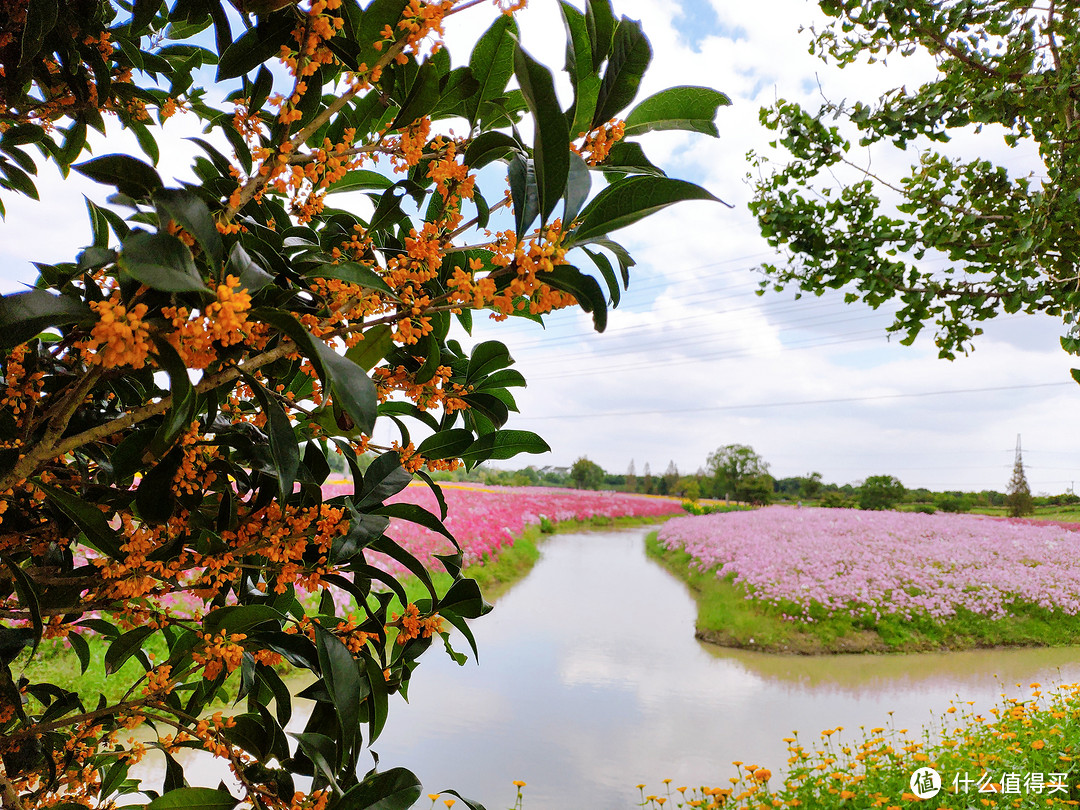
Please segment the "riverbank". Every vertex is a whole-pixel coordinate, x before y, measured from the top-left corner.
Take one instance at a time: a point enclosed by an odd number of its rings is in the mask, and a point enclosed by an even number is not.
[[[702,571],[692,565],[693,558],[685,550],[665,548],[653,531],[646,539],[646,553],[687,585],[698,606],[695,634],[702,641],[725,647],[776,653],[807,655],[850,653],[902,653],[1008,647],[1058,646],[1080,645],[1080,617],[1045,610],[1034,605],[1013,605],[1013,614],[998,620],[964,610],[945,620],[925,618],[906,620],[891,614],[871,620],[842,615],[825,616],[811,623],[789,620],[780,608],[746,598],[746,590],[729,578],[721,579],[716,576],[717,567]]]

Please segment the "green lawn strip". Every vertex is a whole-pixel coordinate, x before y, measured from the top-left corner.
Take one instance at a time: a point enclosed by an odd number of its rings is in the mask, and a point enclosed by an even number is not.
[[[103,694],[110,703],[120,700],[144,672],[142,665],[134,658],[129,659],[117,673],[106,675],[103,662],[108,643],[102,637],[89,632],[82,635],[90,648],[90,662],[84,674],[76,653],[61,639],[44,640],[39,648],[34,665],[33,678],[35,682],[46,681],[66,690],[76,692],[88,707],[97,705],[99,694]],[[539,558],[539,544],[546,533],[615,528],[662,522],[665,518],[605,518],[598,517],[582,521],[573,520],[544,526],[549,532],[542,532],[540,526],[531,525],[509,545],[502,549],[495,561],[486,560],[467,567],[463,573],[477,580],[486,599],[492,602],[526,576]],[[429,597],[429,593],[418,578],[410,576],[401,579],[410,602]],[[158,662],[167,660],[168,652],[161,634],[153,634],[144,643],[144,650],[155,655]],[[431,576],[438,593],[445,593],[452,581],[446,571],[433,571]],[[25,651],[12,665],[13,678],[18,679],[21,665],[27,660],[29,651]],[[130,698],[142,696],[137,686]],[[401,613],[400,603],[391,608]]]
[[[698,605],[697,637],[722,646],[784,653],[819,654],[858,652],[908,652],[1018,646],[1070,646],[1080,644],[1080,618],[1026,604],[1011,605],[1012,615],[1000,620],[962,610],[943,622],[927,617],[910,621],[894,616],[861,619],[849,616],[828,616],[821,610],[812,623],[786,621],[782,615],[796,613],[795,605],[773,605],[746,598],[747,591],[730,577],[719,579],[715,568],[702,572],[692,564],[692,557],[682,549],[666,549],[652,532],[646,540],[647,553],[687,584]]]

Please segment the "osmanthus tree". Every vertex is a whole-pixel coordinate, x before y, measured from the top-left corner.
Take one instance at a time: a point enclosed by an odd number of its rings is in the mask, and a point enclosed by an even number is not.
[[[1080,7],[1070,2],[1027,3],[1016,0],[941,1],[823,0],[818,4],[833,23],[817,31],[811,50],[843,67],[887,60],[895,64],[915,53],[932,56],[937,76],[920,87],[901,86],[870,102],[826,104],[814,113],[786,100],[761,111],[762,122],[775,132],[791,159],[757,182],[752,208],[768,241],[786,253],[787,263],[767,266],[768,283],[819,293],[828,288],[845,290],[849,301],[859,299],[874,307],[889,302],[898,309],[892,328],[909,344],[926,324],[935,323],[936,343],[943,358],[968,349],[982,322],[1001,313],[1041,312],[1061,317],[1072,328],[1063,343],[1070,352],[1080,349],[1074,330],[1079,293],[1080,206]],[[1015,147],[1019,171],[988,159],[986,148],[966,157],[947,154],[950,135],[974,130],[980,142]],[[909,163],[909,169],[891,175],[885,166]],[[912,159],[891,151],[912,152]]]
[[[93,242],[69,263],[41,266],[33,288],[0,298],[0,520],[0,782],[4,808],[261,808],[406,808],[422,791],[409,771],[372,769],[367,754],[386,722],[390,695],[405,691],[421,654],[453,625],[472,644],[467,622],[489,610],[475,582],[462,576],[460,552],[438,558],[454,583],[440,594],[426,569],[388,534],[390,517],[419,523],[451,538],[438,514],[386,501],[417,476],[439,493],[426,471],[547,449],[541,437],[505,428],[521,378],[505,345],[487,340],[466,351],[451,332],[469,333],[474,312],[539,320],[553,309],[581,305],[601,331],[628,280],[633,260],[608,234],[677,201],[716,199],[697,185],[668,177],[646,158],[637,136],[674,127],[711,134],[723,94],[701,87],[672,87],[632,105],[652,54],[639,23],[615,14],[607,0],[589,0],[584,10],[561,2],[572,101],[558,98],[551,71],[519,46],[514,3],[401,0],[261,0],[226,6],[218,0],[11,0],[0,5],[0,173],[6,204],[35,194],[35,170],[46,161],[116,189],[107,206],[88,203]],[[40,651],[64,638],[85,670],[98,650],[106,673],[138,671],[115,700],[54,686]],[[205,125],[190,183],[177,184],[157,172],[159,126],[182,113]],[[465,11],[494,19],[464,59],[454,62],[441,41],[445,19]],[[232,770],[230,786],[190,787],[179,755],[185,748],[209,750]],[[144,155],[84,156],[107,120],[135,132]],[[352,470],[353,494],[325,499],[321,490],[331,453],[342,453]],[[429,595],[393,615],[392,599],[408,602],[400,581],[377,564],[388,557],[420,579]],[[144,755],[164,765],[164,784],[141,786],[128,772]],[[377,419],[395,424],[401,438],[385,447],[370,440]],[[278,671],[284,663],[311,682],[294,697]],[[362,472],[358,456],[376,455]],[[293,699],[311,710],[303,721]]]

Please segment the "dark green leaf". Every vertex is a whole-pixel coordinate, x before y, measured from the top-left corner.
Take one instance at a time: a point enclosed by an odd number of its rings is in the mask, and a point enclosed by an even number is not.
[[[217,78],[219,82],[245,74],[273,58],[279,53],[281,46],[289,42],[296,22],[291,9],[261,18],[256,26],[247,31],[222,53],[218,63]]]
[[[706,87],[688,86],[679,86],[663,90],[643,100],[630,112],[625,121],[625,137],[636,136],[653,130],[678,129],[698,132],[718,137],[719,133],[714,122],[719,107],[731,104],[729,97],[718,91]]]
[[[232,810],[238,804],[238,800],[233,798],[227,791],[201,787],[185,787],[166,792],[146,805],[144,810]]]
[[[338,354],[327,345],[320,341],[315,343],[315,347],[332,383],[332,394],[334,403],[345,411],[362,432],[370,436],[373,431],[378,411],[378,403],[375,387],[365,371],[354,362]]]
[[[506,346],[498,341],[493,340],[481,342],[474,347],[471,353],[466,374],[466,383],[470,385],[479,384],[483,379],[496,370],[505,368],[513,364],[513,360]]]
[[[607,317],[606,300],[598,283],[590,276],[583,274],[575,267],[568,265],[557,265],[551,271],[537,274],[537,279],[554,288],[573,294],[582,308],[592,314],[596,331],[603,332],[606,327]]]
[[[292,494],[300,461],[299,449],[291,422],[283,407],[274,396],[267,392],[259,382],[246,374],[244,378],[258,401],[261,409],[267,418],[266,426],[278,482],[279,496],[283,503]]]
[[[233,245],[229,255],[228,270],[240,280],[240,289],[246,289],[249,293],[253,294],[274,283],[274,276],[264,270],[253,261],[241,244],[238,242]]]
[[[514,73],[534,119],[533,157],[541,219],[541,225],[545,224],[565,190],[569,168],[569,127],[558,101],[551,72],[519,47],[514,52]]]
[[[460,456],[463,461],[468,461],[473,464],[489,459],[506,460],[522,452],[537,454],[550,452],[551,448],[545,441],[532,432],[517,430],[501,430],[481,437],[464,453]]]
[[[80,300],[64,295],[54,295],[37,288],[0,297],[0,321],[4,326],[0,338],[0,348],[8,349],[23,343],[49,327],[65,325],[93,319],[93,312]]]
[[[586,11],[586,25],[589,37],[592,55],[592,69],[597,74],[601,66],[611,53],[613,36],[617,25],[610,0],[587,0]]]
[[[596,167],[606,174],[641,174],[662,177],[666,176],[665,172],[648,159],[639,143],[627,141],[620,141],[613,146],[603,162]]]
[[[403,768],[393,768],[385,772],[368,775],[363,781],[346,792],[334,806],[334,810],[407,810],[413,806],[422,793],[422,786],[415,775]]]
[[[393,181],[385,176],[369,170],[357,169],[346,173],[342,178],[331,185],[328,190],[329,193],[368,189],[387,189],[393,185]]]
[[[156,170],[144,162],[125,154],[112,154],[89,160],[71,167],[81,174],[99,183],[115,186],[120,192],[134,199],[146,198],[163,187],[162,181]]]
[[[380,504],[388,498],[405,488],[412,480],[412,475],[401,466],[400,458],[396,452],[390,451],[377,457],[369,466],[365,473],[361,489],[354,498],[356,509],[363,511],[368,507]]]
[[[633,100],[652,56],[651,47],[638,22],[622,17],[615,31],[612,52],[602,81],[591,126],[596,127],[612,119]]]
[[[344,262],[337,264],[323,264],[305,273],[305,277],[314,278],[335,279],[358,285],[362,288],[376,290],[393,296],[393,291],[381,276],[372,268],[356,262]]]
[[[112,674],[119,670],[128,659],[142,651],[142,642],[156,631],[153,627],[141,626],[128,631],[112,642],[104,655],[104,666],[106,674]]]
[[[564,208],[563,221],[568,227],[575,219],[588,198],[591,187],[591,178],[589,167],[581,157],[574,153],[570,153],[568,174],[566,191],[564,199]]]
[[[180,435],[190,428],[196,405],[197,397],[188,375],[188,368],[174,347],[162,336],[155,334],[153,338],[157,352],[158,365],[169,374],[171,404],[155,435],[151,446],[154,455],[161,455],[169,449]]]
[[[164,524],[172,515],[176,506],[176,494],[173,488],[173,480],[183,458],[183,452],[181,446],[176,446],[143,476],[136,491],[135,503],[142,521],[152,524]]]
[[[0,626],[0,662],[6,665],[11,663],[25,647],[33,643],[36,635],[33,630],[27,627],[13,628]]]
[[[357,733],[360,721],[361,704],[370,692],[368,684],[361,679],[358,664],[345,644],[335,636],[320,627],[316,627],[316,644],[324,683],[331,697],[342,737],[340,741],[344,757],[357,746]]]
[[[496,98],[502,95],[513,72],[515,44],[512,34],[516,35],[518,31],[516,23],[511,15],[500,15],[478,40],[471,54],[469,66],[479,86],[477,91],[465,101],[465,113],[470,122],[476,124],[483,102]]]
[[[20,604],[29,614],[34,635],[33,642],[33,649],[36,649],[42,637],[43,627],[39,599],[34,584],[16,562],[9,557],[4,556],[1,558],[12,577],[15,589]]]
[[[41,50],[46,37],[55,28],[59,15],[59,4],[57,0],[29,0],[25,8],[25,18],[22,28],[20,55],[18,63],[19,67],[27,64],[37,56]]]
[[[207,285],[197,270],[190,249],[176,237],[164,232],[154,233],[136,230],[124,241],[119,258],[119,265],[136,280],[152,288],[168,292],[199,291],[207,290]]]
[[[418,524],[441,534],[457,546],[457,541],[449,531],[435,515],[414,504],[406,503],[391,503],[372,510],[372,513],[389,517],[394,517]],[[379,543],[388,538],[383,538],[371,547],[383,550]]]
[[[439,612],[450,611],[466,619],[474,619],[486,614],[492,610],[492,606],[483,599],[478,583],[474,579],[465,578],[456,580],[439,603]]]
[[[207,255],[215,268],[220,266],[224,260],[224,249],[220,234],[207,205],[195,192],[185,189],[163,189],[154,194],[154,203],[158,206],[160,226],[164,227],[169,219],[173,220],[193,237]]]
[[[434,109],[440,98],[439,72],[432,60],[428,59],[421,64],[409,94],[402,104],[399,112],[391,125],[391,129],[397,129],[409,126],[415,121],[427,115]]]
[[[130,28],[132,34],[137,35],[142,33],[149,25],[157,14],[160,9],[162,4],[161,0],[135,0],[133,7],[133,13]]]
[[[478,169],[494,161],[520,152],[521,147],[516,140],[507,134],[495,131],[488,131],[482,133],[471,142],[465,153],[464,164],[473,169]]]
[[[539,199],[533,162],[520,154],[510,158],[508,169],[508,177],[511,193],[517,236],[519,241],[539,214]]]
[[[369,373],[386,355],[393,345],[393,328],[388,324],[378,324],[364,331],[362,341],[346,351],[346,358],[355,363]]]
[[[566,70],[569,74],[574,88],[574,104],[568,118],[571,139],[579,137],[589,131],[601,83],[599,75],[593,66],[592,48],[588,26],[584,14],[564,0],[559,0],[567,36],[566,57]]]
[[[463,429],[451,429],[438,432],[424,440],[417,448],[417,453],[429,459],[440,459],[455,458],[472,444],[474,437],[471,431]]]
[[[90,502],[65,491],[43,483],[38,483],[39,488],[45,493],[46,499],[77,525],[85,534],[88,544],[97,551],[113,559],[121,559],[124,555],[120,548],[120,542],[116,532],[110,527],[105,515]]]
[[[301,750],[311,761],[316,769],[337,792],[341,790],[337,783],[334,764],[337,756],[337,749],[334,742],[331,738],[321,734],[309,732],[289,734],[297,741]]]
[[[624,179],[605,188],[584,209],[580,217],[580,223],[568,237],[568,245],[576,245],[594,241],[613,231],[631,224],[674,203],[687,200],[721,201],[709,192],[693,183],[676,179],[636,176]]]
[[[90,650],[88,642],[78,632],[71,632],[66,637],[67,640],[79,659],[80,663],[80,674],[85,674],[90,662]]]
[[[202,625],[203,632],[212,635],[223,633],[227,635],[238,633],[246,633],[253,627],[269,622],[279,622],[284,620],[285,616],[278,610],[268,605],[254,604],[247,605],[232,605],[214,609],[205,615]]]
[[[606,256],[599,252],[581,248],[589,256],[600,271],[608,287],[612,307],[617,307],[621,299],[621,290],[618,279],[610,262]]]

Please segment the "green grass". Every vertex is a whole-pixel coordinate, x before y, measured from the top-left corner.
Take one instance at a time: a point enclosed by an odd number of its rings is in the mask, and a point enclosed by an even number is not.
[[[796,612],[794,605],[772,605],[746,599],[746,591],[729,578],[717,579],[715,568],[704,572],[691,565],[692,557],[681,549],[666,549],[658,540],[655,531],[646,540],[647,553],[688,585],[698,605],[697,637],[724,646],[775,652],[814,654],[853,652],[898,652],[1024,646],[1068,646],[1080,644],[1080,616],[1070,616],[1026,604],[1011,606],[1013,615],[1003,619],[993,619],[964,610],[943,622],[927,618],[909,621],[890,615],[878,620],[841,616],[828,616],[821,610],[812,623],[792,622],[781,617]]]
[[[106,675],[103,662],[108,643],[102,638],[88,633],[83,636],[89,644],[90,658],[85,674],[76,653],[60,639],[43,641],[26,673],[32,681],[53,683],[63,689],[77,692],[86,704],[92,706],[97,704],[99,694],[103,694],[110,703],[123,699],[131,687],[144,673],[142,665],[132,657],[116,674]],[[505,547],[494,561],[489,560],[464,568],[464,574],[477,580],[485,599],[492,603],[530,572],[540,555],[539,546],[544,535],[539,526],[531,526],[509,546]],[[605,529],[659,522],[663,519],[619,518],[596,518],[586,521],[568,521],[547,526],[551,532],[578,531],[584,529]],[[415,576],[401,579],[408,599],[413,602],[430,597],[426,588]],[[164,640],[159,634],[153,634],[144,642],[144,650],[155,655],[157,661],[165,661],[168,655]],[[450,575],[441,570],[432,572],[431,577],[438,593],[445,593],[452,583]],[[12,663],[12,674],[17,682],[29,658],[28,649]],[[403,608],[396,599],[391,609],[400,613]],[[137,686],[132,696],[137,697],[141,694]],[[285,664],[281,670],[286,673],[289,668]]]

